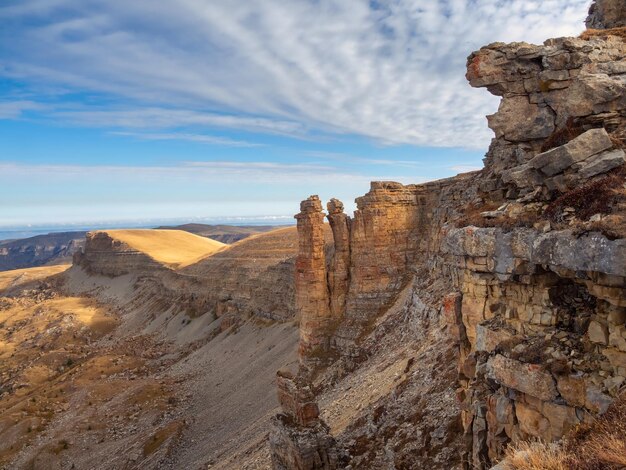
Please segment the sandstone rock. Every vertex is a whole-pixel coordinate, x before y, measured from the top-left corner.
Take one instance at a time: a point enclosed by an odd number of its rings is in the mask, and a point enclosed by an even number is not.
[[[585,22],[587,27],[587,28],[598,29],[606,29],[626,26],[626,0],[594,0],[590,7],[588,16]]]
[[[547,418],[550,425],[550,430],[549,435],[542,436],[545,440],[556,441],[569,432],[581,421],[577,416],[575,408],[554,403],[547,402],[542,405],[542,414]]]
[[[609,345],[614,347],[622,352],[626,352],[626,326],[622,325],[617,325],[615,326],[610,326],[609,329],[610,332],[609,337]]]
[[[592,384],[589,384],[586,389],[585,407],[589,410],[595,413],[603,414],[609,407],[613,400],[609,396],[605,394],[596,386]]]
[[[504,97],[496,114],[488,116],[489,127],[495,132],[497,137],[501,137],[509,141],[524,141],[548,137],[555,129],[555,120],[554,113],[547,107],[541,107],[536,104],[530,103],[526,97],[520,96]]]
[[[329,348],[327,330],[332,321],[326,269],[324,226],[324,216],[321,203],[318,196],[312,196],[301,202],[301,212],[295,216],[297,222],[299,249],[296,264],[295,282],[296,296],[296,310],[300,317],[300,350],[303,357],[311,355],[317,351],[323,351]]]
[[[272,431],[269,437],[269,441],[273,467],[276,470],[333,470],[343,468],[339,463],[339,456],[336,446],[336,440],[328,433],[328,428],[319,423],[314,427],[300,428],[292,427],[288,417],[283,414],[272,418]]]
[[[573,164],[584,160],[592,156],[612,147],[613,145],[607,133],[604,129],[591,129],[570,141],[566,144],[543,153],[539,154],[530,161],[530,165],[534,168],[539,170],[548,176],[552,176],[568,168]]]
[[[570,405],[580,407],[585,406],[587,400],[586,391],[586,384],[584,378],[573,375],[567,375],[557,377],[557,388],[560,394]]]
[[[592,321],[589,326],[588,331],[588,336],[590,341],[596,343],[604,345],[608,344],[608,330],[607,326],[597,321]]]
[[[545,401],[553,400],[558,395],[554,380],[550,374],[542,370],[541,366],[530,364],[525,364],[516,360],[510,359],[498,354],[490,358],[487,364],[488,375],[499,383],[505,386],[522,392]]]
[[[606,348],[601,352],[606,356],[613,367],[626,369],[626,352],[619,351],[618,349],[612,348]]]
[[[493,329],[488,326],[478,324],[476,328],[476,340],[475,347],[477,351],[481,351],[492,352],[501,343],[512,338],[513,334],[504,329]]]
[[[540,412],[521,402],[518,402],[515,407],[516,415],[521,431],[530,436],[541,438],[545,436],[549,433],[550,423]]]
[[[342,202],[336,199],[331,199],[327,205],[328,213],[327,217],[329,221],[333,234],[334,246],[334,251],[332,261],[332,269],[329,270],[328,276],[328,280],[330,291],[330,306],[332,315],[335,319],[339,319],[345,314],[346,302],[349,287],[350,251],[350,239],[351,219],[343,212],[344,208]]]
[[[607,151],[591,157],[586,160],[578,172],[581,177],[586,179],[599,174],[605,173],[626,163],[626,155],[622,149],[616,149],[618,150]]]

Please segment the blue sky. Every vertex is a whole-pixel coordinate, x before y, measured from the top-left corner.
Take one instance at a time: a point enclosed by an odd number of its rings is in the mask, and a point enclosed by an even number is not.
[[[123,220],[237,216],[290,215],[297,212],[298,202],[310,194],[343,199],[350,210],[355,197],[368,191],[369,181],[384,178],[413,184],[479,168],[491,136],[484,116],[497,110],[497,99],[484,90],[471,89],[464,79],[466,55],[493,40],[540,42],[549,37],[581,33],[588,2],[580,0],[382,1],[346,0],[250,0],[242,3],[219,0],[108,1],[82,0],[6,0],[0,4],[0,226]]]

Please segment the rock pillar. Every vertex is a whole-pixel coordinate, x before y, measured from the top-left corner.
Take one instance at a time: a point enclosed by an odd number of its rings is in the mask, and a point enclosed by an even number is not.
[[[325,333],[331,320],[331,316],[325,253],[324,226],[324,215],[319,197],[315,195],[301,202],[300,211],[295,217],[297,221],[299,252],[296,260],[295,279],[296,303],[296,310],[300,318],[300,358],[304,359],[315,354],[320,354],[328,349],[328,337]]]
[[[330,289],[330,307],[333,318],[338,321],[345,315],[346,299],[349,285],[350,273],[350,238],[351,220],[349,216],[344,213],[344,207],[342,202],[333,198],[327,203],[328,219],[333,233],[334,245],[334,253],[330,269],[328,275],[328,281]]]

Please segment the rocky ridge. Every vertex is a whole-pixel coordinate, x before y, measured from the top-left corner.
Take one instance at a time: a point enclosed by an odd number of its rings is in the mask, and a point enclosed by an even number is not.
[[[314,391],[318,402],[336,410],[339,390],[363,401],[357,410],[345,401],[342,420],[320,408],[329,426],[310,427],[296,419],[276,419],[271,438],[304,457],[290,455],[291,467],[274,451],[276,468],[488,468],[502,459],[507,445],[530,439],[559,440],[577,425],[603,413],[623,388],[626,378],[626,234],[622,229],[625,218],[626,43],[618,36],[588,32],[581,38],[550,39],[542,45],[495,43],[469,55],[467,78],[472,86],[485,88],[502,99],[498,112],[487,119],[495,134],[481,171],[422,185],[374,182],[369,193],[356,201],[358,208],[352,219],[343,214],[340,201],[330,200],[327,217],[333,230],[334,245],[323,261],[319,234],[324,216],[318,195],[303,201],[298,218],[299,266],[306,266],[306,276],[296,277],[296,309],[301,315],[301,366],[294,381]],[[624,11],[619,1],[594,2],[587,24],[594,27],[624,27]],[[303,398],[284,386],[280,394],[291,393],[290,400],[282,399],[285,416],[294,416],[292,403]],[[344,467],[330,460],[305,459],[304,455],[345,455]],[[380,378],[375,392],[366,385],[371,374]],[[397,370],[394,381],[386,382],[384,370]],[[438,425],[428,424],[429,413],[439,416]],[[453,374],[445,373],[449,361],[455,363]],[[407,362],[404,370],[395,369],[401,358]],[[304,400],[308,407],[313,399],[309,393]]]

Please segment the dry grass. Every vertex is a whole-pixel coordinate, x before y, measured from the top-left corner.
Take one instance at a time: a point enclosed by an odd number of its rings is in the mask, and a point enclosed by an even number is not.
[[[144,230],[106,230],[107,234],[114,239],[124,242],[132,248],[146,254],[158,262],[177,268],[188,266],[229,246],[214,240],[178,230],[156,230],[146,229]]]
[[[626,467],[626,394],[622,394],[614,403],[605,414],[590,424],[584,424],[579,426],[572,435],[567,438],[563,444],[548,444],[540,442],[523,442],[509,448],[506,453],[506,458],[504,467],[508,470],[618,470]]]
[[[62,272],[68,269],[72,265],[66,264],[62,265],[46,266],[41,267],[20,269],[7,271],[0,271],[0,292],[8,288],[20,286],[30,282],[40,280]]]
[[[626,182],[626,166],[623,166],[603,177],[597,179],[565,193],[556,198],[548,207],[545,212],[545,216],[553,222],[563,222],[564,214],[563,209],[570,207],[574,209],[575,216],[580,220],[586,220],[595,214],[609,214],[615,206],[616,202],[620,198],[624,183]]]
[[[547,444],[540,442],[523,442],[516,446],[507,450],[505,467],[509,470],[571,470],[567,463],[565,454],[563,450],[560,446],[553,444]]]
[[[582,33],[579,37],[582,39],[587,40],[598,38],[603,39],[607,39],[610,37],[616,37],[620,38],[626,42],[626,27],[620,27],[616,28],[599,30],[593,29],[588,29]]]

